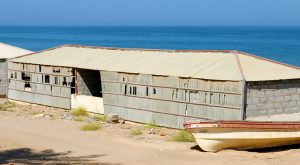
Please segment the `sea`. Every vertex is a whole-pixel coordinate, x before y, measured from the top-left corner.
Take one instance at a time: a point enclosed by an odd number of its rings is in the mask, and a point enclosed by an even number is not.
[[[292,65],[300,67],[300,27],[211,27],[207,26],[203,27],[142,27],[138,26],[122,27],[80,27],[76,26],[60,27],[40,27],[2,26],[0,29],[0,42],[9,44],[34,51],[38,51],[65,44],[75,44],[95,46],[105,46],[110,47],[133,48],[164,49],[184,49],[218,50],[238,50]]]

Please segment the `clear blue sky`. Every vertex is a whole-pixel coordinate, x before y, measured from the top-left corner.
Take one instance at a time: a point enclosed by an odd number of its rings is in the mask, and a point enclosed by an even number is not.
[[[0,0],[0,25],[12,25],[65,26],[79,25],[84,26],[150,26],[196,26],[223,25],[227,26],[236,25],[267,25],[300,26],[300,0]]]

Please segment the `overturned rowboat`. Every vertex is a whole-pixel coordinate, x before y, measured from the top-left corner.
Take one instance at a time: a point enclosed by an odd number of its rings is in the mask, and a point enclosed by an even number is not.
[[[224,149],[234,149],[243,150],[263,148],[296,144],[300,143],[300,122],[266,122],[244,121],[206,121],[204,122],[188,122],[184,123],[185,129],[193,135],[200,148],[206,151],[212,152],[216,152],[220,151]]]

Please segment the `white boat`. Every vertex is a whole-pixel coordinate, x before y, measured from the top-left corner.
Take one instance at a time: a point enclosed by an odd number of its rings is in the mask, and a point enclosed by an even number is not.
[[[226,149],[233,149],[244,150],[253,149],[264,148],[287,145],[296,144],[300,143],[300,122],[265,122],[243,121],[207,121],[203,122],[188,122],[184,123],[185,129],[193,135],[200,148],[205,151],[212,152],[217,152]]]

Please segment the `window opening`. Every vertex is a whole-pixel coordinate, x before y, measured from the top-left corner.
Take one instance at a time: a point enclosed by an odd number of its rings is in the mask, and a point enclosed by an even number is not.
[[[124,94],[127,95],[127,84],[125,84]]]
[[[58,81],[58,77],[55,77],[54,82],[54,84],[58,85],[59,84]]]
[[[50,81],[50,76],[49,75],[45,75],[45,83],[48,83],[49,85]]]
[[[60,73],[60,68],[53,68],[53,73]]]
[[[63,85],[66,86],[67,86],[66,76],[65,78],[64,76],[63,81]]]
[[[30,74],[28,73],[22,72],[21,75],[22,80],[28,81],[32,80],[30,78]]]
[[[135,87],[137,86],[133,87],[133,95],[136,95],[137,91],[137,87]]]
[[[25,82],[24,89],[26,91],[31,91],[31,87],[30,82]]]
[[[149,96],[149,89],[150,88],[146,87],[146,96]]]

